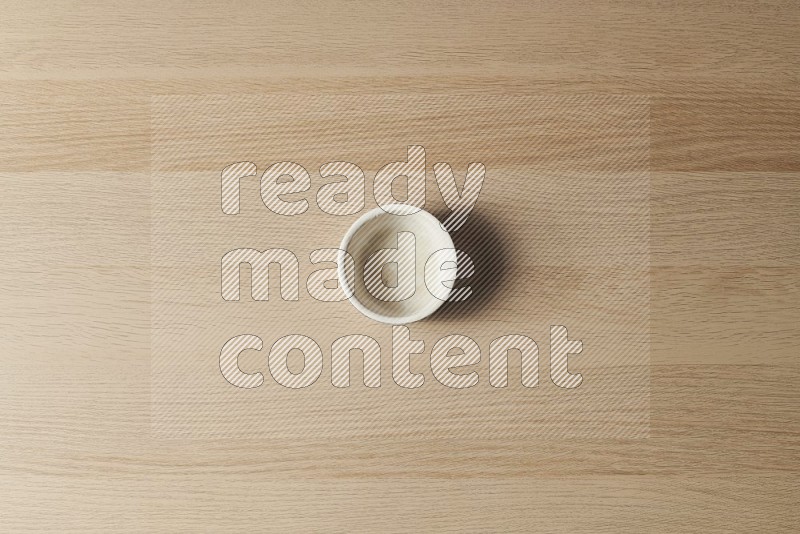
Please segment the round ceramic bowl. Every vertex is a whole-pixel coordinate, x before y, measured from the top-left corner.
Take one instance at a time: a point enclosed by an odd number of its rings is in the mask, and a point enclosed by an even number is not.
[[[358,219],[346,233],[340,246],[338,265],[339,284],[355,308],[370,319],[389,324],[406,324],[424,319],[436,311],[448,297],[452,288],[452,270],[456,265],[456,253],[450,234],[443,229],[438,219],[426,211],[400,204],[392,204],[371,210]],[[393,283],[399,286],[401,265],[404,276],[414,276],[414,294],[398,301],[386,296],[392,290],[385,287],[393,281],[386,282],[386,267],[369,272],[378,272],[384,284],[377,287],[373,280],[365,282],[365,266],[372,255],[382,249],[396,255],[389,260],[396,260]],[[413,236],[414,247],[412,254],[408,255],[409,243],[407,238],[404,246],[399,246],[398,235],[402,232],[410,232]],[[353,262],[349,263],[346,253],[352,258]],[[356,267],[348,271],[348,265]],[[450,263],[449,268],[445,268],[445,263]]]

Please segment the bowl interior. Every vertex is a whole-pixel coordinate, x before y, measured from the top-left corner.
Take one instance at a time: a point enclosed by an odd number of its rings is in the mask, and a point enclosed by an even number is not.
[[[351,303],[367,316],[379,321],[394,324],[401,324],[419,320],[431,314],[444,302],[440,297],[447,298],[449,284],[441,285],[445,281],[452,280],[454,271],[440,268],[446,263],[451,263],[446,267],[455,267],[456,256],[451,237],[441,226],[438,220],[424,209],[407,215],[408,208],[401,206],[387,206],[370,211],[355,222],[340,247],[351,255],[355,264],[355,276],[354,287],[350,287],[351,282],[344,274],[343,264],[340,260],[340,283],[347,294],[352,294]],[[402,270],[404,276],[413,277],[415,286],[413,295],[403,300],[386,300],[386,295],[372,287],[368,289],[365,283],[365,266],[369,257],[380,249],[398,249],[398,235],[401,231],[413,234],[414,244],[413,255],[399,258],[399,263],[390,262],[381,269],[381,278],[388,288],[398,285],[398,269]],[[427,289],[425,277],[426,264],[434,253],[441,250],[429,263],[427,284],[433,287],[439,283],[439,292],[436,297]]]

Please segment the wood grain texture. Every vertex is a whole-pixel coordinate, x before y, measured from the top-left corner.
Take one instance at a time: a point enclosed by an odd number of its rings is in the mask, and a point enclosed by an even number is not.
[[[798,341],[800,337],[800,93],[797,89],[800,11],[796,2],[604,2],[393,3],[179,3],[23,2],[4,7],[0,49],[0,246],[4,252],[0,274],[0,531],[129,531],[268,530],[331,531],[527,531],[564,532],[787,531],[796,530],[800,441]],[[651,299],[650,438],[642,440],[433,440],[423,435],[406,439],[273,441],[260,439],[164,440],[151,434],[151,98],[157,94],[472,94],[613,94],[649,96],[651,100]]]

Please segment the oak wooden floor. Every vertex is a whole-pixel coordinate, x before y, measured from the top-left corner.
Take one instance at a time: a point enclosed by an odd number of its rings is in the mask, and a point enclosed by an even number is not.
[[[0,16],[0,362],[0,531],[445,531],[654,532],[797,531],[799,519],[800,429],[800,112],[800,4],[789,1],[416,2],[46,2],[24,0],[3,6]],[[583,439],[453,440],[417,438],[375,440],[163,439],[151,433],[151,99],[155,94],[498,94],[503,95],[615,94],[650,97],[651,342],[649,439]]]

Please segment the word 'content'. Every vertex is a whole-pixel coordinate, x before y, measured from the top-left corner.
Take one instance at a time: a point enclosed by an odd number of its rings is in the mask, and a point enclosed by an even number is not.
[[[373,184],[373,195],[378,205],[384,207],[393,204],[407,205],[411,214],[424,208],[426,203],[426,153],[424,147],[412,144],[407,150],[407,160],[387,163],[376,173]],[[364,171],[356,164],[344,161],[333,161],[321,165],[319,172],[322,178],[342,178],[337,181],[323,185],[316,193],[316,201],[322,212],[339,216],[354,215],[365,208],[366,183]],[[309,207],[308,199],[286,200],[282,196],[307,192],[311,186],[310,174],[302,165],[289,161],[280,161],[269,166],[260,178],[260,196],[265,206],[274,213],[285,216],[295,216],[306,212]],[[459,190],[452,167],[446,162],[438,162],[433,165],[433,172],[440,192],[446,205],[451,212],[441,224],[449,232],[458,230],[464,223],[477,202],[486,175],[485,166],[478,162],[468,163],[463,189]],[[237,215],[240,210],[240,180],[257,174],[257,165],[249,161],[240,161],[226,166],[221,173],[221,207],[224,214]],[[392,191],[393,183],[401,177],[406,177],[406,199],[396,199]]]
[[[323,352],[318,343],[305,335],[288,335],[275,340],[267,357],[267,370],[276,383],[286,388],[297,389],[310,387],[320,379],[324,364]],[[468,336],[453,334],[441,338],[433,345],[429,360],[430,371],[437,382],[449,388],[460,389],[474,387],[479,383],[478,371],[468,369],[480,363],[482,354],[478,343]],[[539,386],[539,347],[532,338],[517,333],[496,338],[489,343],[489,384],[496,389],[508,387],[509,353],[520,354],[521,383],[526,389]],[[348,335],[336,339],[331,345],[331,381],[333,386],[344,389],[350,386],[350,359],[353,351],[363,354],[363,384],[369,388],[381,388],[381,346],[375,339],[366,335]],[[265,384],[264,372],[244,372],[239,366],[239,357],[246,350],[262,351],[264,344],[259,336],[246,334],[236,336],[227,341],[222,348],[219,361],[221,373],[230,384],[245,389],[257,388]],[[392,379],[397,386],[412,389],[421,387],[425,382],[425,373],[412,371],[412,355],[424,354],[425,341],[412,339],[407,326],[393,326],[392,331]],[[550,378],[557,387],[569,389],[576,388],[584,381],[580,373],[570,373],[568,369],[568,357],[582,352],[583,345],[581,340],[569,340],[566,326],[557,325],[550,328]],[[303,369],[293,373],[289,368],[289,356],[292,351],[299,351],[303,358]]]

